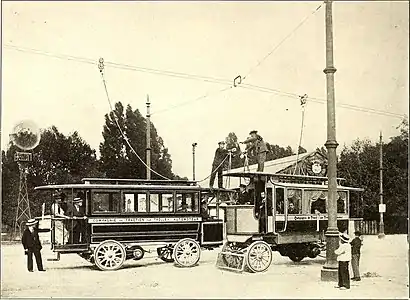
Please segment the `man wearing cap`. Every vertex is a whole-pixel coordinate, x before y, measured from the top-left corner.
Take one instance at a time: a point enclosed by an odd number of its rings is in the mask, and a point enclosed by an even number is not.
[[[219,188],[223,188],[222,175],[223,167],[226,162],[226,158],[228,154],[228,152],[225,148],[225,143],[226,142],[222,141],[218,143],[219,147],[216,149],[214,158],[212,166],[212,171],[210,179],[210,188],[213,188],[214,183],[215,179],[216,173],[218,173],[218,186]]]
[[[360,231],[355,231],[355,237],[350,244],[351,244],[352,256],[352,262],[353,276],[352,280],[357,281],[361,281],[359,268],[360,256],[360,249],[362,245],[361,235]]]
[[[246,189],[246,185],[242,184],[240,184],[240,188],[238,198],[238,204],[250,204],[251,200],[251,196],[249,192]]]
[[[27,227],[23,233],[22,240],[22,244],[24,248],[25,252],[27,256],[27,267],[29,272],[33,272],[33,253],[37,261],[36,262],[38,271],[45,271],[43,267],[42,261],[41,252],[40,252],[42,248],[38,233],[36,226],[38,222],[34,219],[29,219],[26,224]]]
[[[248,151],[250,151],[254,150],[256,153],[258,165],[257,171],[259,172],[263,172],[264,168],[264,163],[266,160],[266,154],[268,151],[267,147],[263,139],[260,135],[258,135],[256,130],[254,130],[250,132],[251,137],[240,143],[249,144],[251,145],[248,147]]]

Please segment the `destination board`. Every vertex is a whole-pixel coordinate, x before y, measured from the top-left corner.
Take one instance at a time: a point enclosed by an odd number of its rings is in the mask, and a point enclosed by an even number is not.
[[[93,224],[101,223],[105,224],[110,223],[151,223],[174,222],[191,222],[200,221],[203,219],[200,217],[192,217],[188,216],[186,217],[129,217],[111,218],[113,217],[108,218],[104,217],[98,218],[90,218],[88,219],[88,223]]]
[[[288,221],[302,221],[317,220],[318,218],[318,216],[314,215],[288,215],[287,218]],[[283,215],[280,215],[276,216],[276,221],[285,221],[285,216]],[[319,218],[319,220],[327,220],[329,216],[325,215],[320,215]],[[348,219],[348,215],[340,215],[336,217],[338,218],[336,219]]]

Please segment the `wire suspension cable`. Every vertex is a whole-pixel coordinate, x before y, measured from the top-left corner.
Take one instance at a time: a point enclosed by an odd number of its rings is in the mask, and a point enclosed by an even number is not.
[[[307,101],[308,95],[306,94],[302,95],[304,96],[300,96],[300,100],[302,109],[301,128],[299,142],[297,149],[297,153],[295,167],[293,174],[294,176],[296,173],[298,165],[299,153],[299,148],[301,147],[301,143],[302,139],[304,125],[305,107]]]
[[[123,138],[130,148],[131,150],[141,162],[142,164],[155,174],[167,180],[172,180],[160,174],[148,166],[140,157],[136,152],[130,143],[128,138],[125,135],[119,123],[116,115],[114,110],[113,109],[109,95],[103,70],[104,68],[103,61],[102,57],[99,62],[100,73],[103,81],[105,91],[110,108],[113,113],[114,119],[117,126]]]
[[[230,89],[233,85],[231,80],[221,79],[210,77],[163,70],[134,66],[116,63],[106,63],[115,68],[159,75],[181,78],[182,79],[190,79],[204,81],[217,84],[230,84]],[[5,48],[21,52],[34,54],[83,63],[95,65],[95,60],[87,58],[75,56],[59,54],[55,54],[45,51],[29,48],[20,47],[8,44],[4,44]],[[336,102],[336,106],[348,109],[391,117],[403,119],[408,117],[406,114],[402,114],[381,110],[353,105],[340,102]],[[243,83],[234,85],[238,87],[265,93],[280,95],[296,99],[300,96],[297,94],[261,86]],[[309,102],[326,103],[326,99],[317,98],[313,97],[309,97]],[[222,93],[223,90],[217,91]],[[206,97],[202,96],[201,99]]]
[[[215,171],[213,171],[205,178],[200,181],[198,181],[198,183],[202,182],[209,178],[213,173],[217,172],[219,168],[225,161],[229,156],[229,155],[230,154],[226,155],[222,162],[217,166],[218,167],[213,170]]]
[[[293,30],[280,41],[277,45],[260,60],[256,65],[251,68],[245,76],[243,76],[242,80],[244,80],[258,67],[272,54],[295,32],[312,16],[321,8],[324,3],[323,1],[318,7],[301,21]]]

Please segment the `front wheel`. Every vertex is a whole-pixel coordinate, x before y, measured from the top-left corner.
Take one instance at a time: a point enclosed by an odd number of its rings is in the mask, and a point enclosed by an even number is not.
[[[174,248],[174,251],[173,256],[175,261],[179,266],[184,267],[191,267],[198,263],[200,256],[201,250],[199,244],[194,240],[189,238],[185,238],[177,242]]]
[[[262,272],[268,269],[272,261],[272,251],[270,246],[266,242],[260,241],[256,241],[249,246],[246,257],[247,259],[247,265],[249,269],[253,272]]]

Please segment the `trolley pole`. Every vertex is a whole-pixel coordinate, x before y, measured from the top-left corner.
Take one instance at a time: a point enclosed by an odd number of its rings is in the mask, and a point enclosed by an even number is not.
[[[378,238],[380,239],[385,237],[384,228],[384,223],[383,214],[384,210],[383,199],[383,149],[382,132],[380,132],[380,205],[379,210],[380,214],[379,233]]]
[[[195,148],[197,145],[197,143],[193,143],[192,145],[193,161],[193,181],[195,181]]]
[[[326,67],[323,72],[326,74],[327,94],[327,140],[325,144],[328,155],[328,227],[325,234],[326,238],[326,262],[321,271],[321,281],[338,281],[338,265],[335,252],[339,245],[339,231],[337,225],[337,208],[336,204],[337,198],[337,173],[336,162],[337,164],[336,149],[338,145],[336,140],[335,101],[334,74],[337,71],[333,64],[333,35],[332,12],[332,0],[326,0],[325,5],[326,51]]]
[[[146,101],[147,109],[146,120],[147,124],[146,127],[147,132],[146,137],[147,137],[146,144],[147,144],[146,153],[147,174],[146,176],[149,181],[151,178],[151,170],[150,172],[151,164],[151,156],[150,137],[150,104],[149,95],[147,95],[147,103]]]

